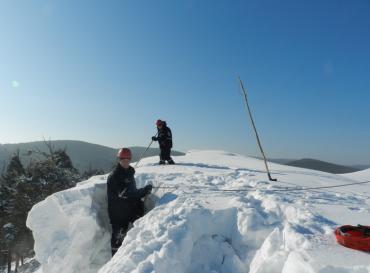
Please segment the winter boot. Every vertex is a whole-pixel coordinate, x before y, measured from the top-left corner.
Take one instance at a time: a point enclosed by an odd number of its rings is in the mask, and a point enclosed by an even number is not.
[[[176,163],[172,160],[174,159],[170,159],[169,161],[168,159],[168,164],[173,165]]]
[[[165,163],[165,161],[164,160],[160,160],[159,163],[159,165],[164,165]]]

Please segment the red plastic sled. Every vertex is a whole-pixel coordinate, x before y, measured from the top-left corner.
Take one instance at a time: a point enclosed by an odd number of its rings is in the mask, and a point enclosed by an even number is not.
[[[357,225],[359,226],[343,225],[345,226],[338,227],[334,232],[338,243],[346,247],[362,251],[370,252],[370,226],[365,226]]]

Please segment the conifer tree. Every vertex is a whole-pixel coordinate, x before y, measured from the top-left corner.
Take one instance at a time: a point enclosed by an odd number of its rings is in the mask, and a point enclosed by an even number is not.
[[[19,151],[12,157],[4,175],[0,178],[0,243],[0,263],[8,262],[8,271],[10,265],[9,258],[16,257],[16,264],[26,256],[33,250],[33,239],[31,231],[25,225],[28,213],[34,204],[38,203],[53,193],[75,186],[76,183],[81,180],[79,173],[73,166],[72,162],[65,150],[55,150],[49,145],[49,153],[42,153],[43,159],[36,160],[32,160],[29,166],[25,169],[22,164],[19,155]],[[4,259],[7,253],[8,260]]]

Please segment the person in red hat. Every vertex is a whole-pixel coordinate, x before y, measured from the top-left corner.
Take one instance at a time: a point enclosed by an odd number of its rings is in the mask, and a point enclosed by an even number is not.
[[[108,177],[107,182],[108,208],[108,213],[112,229],[111,245],[112,255],[113,256],[121,245],[124,238],[128,230],[129,224],[133,222],[144,214],[144,206],[141,199],[152,192],[152,185],[147,185],[143,188],[137,189],[134,176],[135,170],[130,164],[132,157],[131,149],[123,148],[118,151],[117,156],[119,160],[118,164]]]
[[[158,141],[160,149],[160,159],[159,164],[165,164],[165,161],[168,161],[169,164],[176,164],[173,160],[170,155],[171,153],[171,149],[173,145],[172,138],[172,133],[170,129],[167,125],[165,121],[159,119],[156,121],[157,131],[158,129],[157,137],[153,135],[152,140],[154,141]]]

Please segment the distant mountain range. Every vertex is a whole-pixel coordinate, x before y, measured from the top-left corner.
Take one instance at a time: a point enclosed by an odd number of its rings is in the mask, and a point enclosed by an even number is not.
[[[290,159],[278,158],[270,159],[269,157],[268,161],[280,164],[285,165],[304,168],[309,169],[321,171],[337,174],[348,173],[354,172],[370,168],[370,165],[359,165],[347,166],[326,162],[321,160],[311,159],[308,158],[296,160],[297,159]],[[257,157],[260,159],[262,158]]]
[[[300,167],[303,168],[316,170],[336,174],[349,173],[359,171],[370,167],[370,166],[365,165],[353,166],[347,166],[336,164],[331,163],[319,160],[306,158],[304,159],[296,160],[280,159],[272,160],[270,161],[290,166]]]
[[[354,165],[349,167],[352,167],[356,169],[362,170],[369,169],[370,167],[370,165]]]
[[[116,162],[117,149],[109,147],[81,141],[65,140],[50,141],[50,142],[54,150],[66,148],[66,152],[70,157],[73,163],[74,167],[78,169],[82,173],[90,168],[101,170],[108,172],[112,169]],[[28,155],[29,151],[47,152],[48,148],[44,141],[38,141],[36,142],[14,144],[0,144],[0,173],[5,169],[11,156],[19,150],[20,157],[23,164],[27,166],[31,158],[38,159],[42,156],[37,153],[32,153],[31,156]],[[133,161],[137,161],[145,150],[147,147],[130,147],[133,155]],[[159,148],[149,148],[144,157],[159,155]],[[184,155],[184,153],[177,151],[172,151],[171,155]]]

